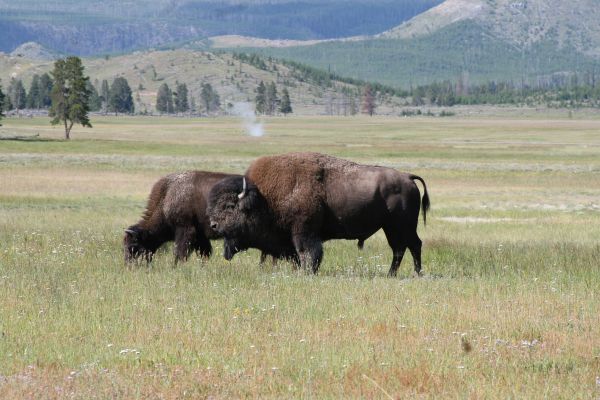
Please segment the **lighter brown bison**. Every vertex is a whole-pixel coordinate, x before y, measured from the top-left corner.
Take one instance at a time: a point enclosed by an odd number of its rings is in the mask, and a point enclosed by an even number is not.
[[[212,228],[225,238],[225,242],[241,243],[271,252],[295,253],[302,265],[311,265],[313,272],[317,273],[322,257],[322,242],[331,239],[359,239],[359,244],[382,228],[394,254],[389,273],[395,276],[407,246],[413,255],[415,272],[421,273],[421,241],[417,233],[418,216],[422,205],[424,223],[430,204],[425,181],[418,176],[379,166],[362,165],[349,161],[317,153],[291,153],[283,155],[259,158],[250,165],[244,177],[227,177],[217,184],[210,190],[208,212]],[[423,183],[424,193],[421,205],[421,196],[415,180]]]

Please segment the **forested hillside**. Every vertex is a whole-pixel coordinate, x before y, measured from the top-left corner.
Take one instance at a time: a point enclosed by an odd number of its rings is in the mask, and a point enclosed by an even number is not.
[[[415,85],[448,79],[455,81],[466,75],[470,83],[486,82],[490,80],[524,82],[531,84],[552,79],[553,74],[564,74],[570,71],[582,73],[595,71],[600,75],[600,65],[598,61],[569,47],[558,48],[551,40],[541,41],[525,49],[516,47],[493,36],[484,28],[471,21],[464,21],[444,28],[433,34],[412,39],[374,39],[359,41],[330,42],[309,46],[278,48],[257,48],[251,50],[262,54],[299,61],[346,76],[362,79],[375,79],[380,82],[406,88]]]
[[[596,75],[600,69],[600,8],[595,0],[576,0],[568,2],[557,0],[448,0],[387,31],[363,40],[332,41],[299,47],[256,49],[261,53],[302,62],[347,76],[363,79],[374,79],[380,82],[403,87],[436,81],[466,79],[471,83],[510,81],[531,85],[538,85],[568,76],[587,74]]]
[[[84,58],[85,73],[99,93],[104,79],[110,84],[116,78],[125,78],[132,90],[136,113],[156,113],[157,94],[163,83],[174,89],[181,83],[185,83],[189,91],[190,99],[195,99],[197,112],[206,113],[199,102],[203,91],[208,83],[219,97],[220,107],[215,113],[227,114],[233,112],[236,103],[242,102],[254,104],[260,83],[269,84],[273,83],[281,100],[284,89],[288,91],[295,114],[336,114],[349,115],[360,111],[361,92],[365,83],[335,78],[325,72],[297,65],[272,61],[268,59],[240,54],[201,52],[202,51],[181,50],[137,52],[117,57]],[[33,77],[52,70],[53,61],[30,60],[22,57],[0,55],[0,82],[5,92],[9,86],[12,78],[21,80],[28,91]],[[390,93],[381,93],[377,98],[377,112],[382,114],[393,113],[404,100]]]
[[[35,41],[54,51],[83,55],[93,55],[125,52],[136,49],[165,46],[178,46],[184,42],[197,40],[216,35],[235,34],[275,39],[311,39],[334,38],[361,35],[372,35],[393,27],[438,4],[442,0],[375,0],[370,2],[333,0],[320,1],[312,0],[268,1],[247,0],[239,1],[192,0],[119,1],[111,0],[100,2],[85,0],[78,1],[58,0],[41,2],[30,0],[0,0],[0,51],[9,52],[26,41]]]
[[[522,82],[504,81],[489,81],[483,84],[473,83],[465,73],[456,81],[446,80],[404,89],[342,76],[292,61],[270,59],[247,53],[215,53],[184,50],[175,51],[139,52],[125,56],[84,59],[85,72],[90,78],[88,85],[91,95],[89,103],[91,111],[145,114],[212,115],[252,115],[255,110],[257,114],[278,115],[293,113],[303,115],[354,115],[360,113],[411,116],[425,115],[445,117],[455,115],[452,106],[501,105],[556,108],[600,108],[600,87],[594,74],[558,75],[547,81],[531,85]],[[0,84],[6,93],[4,111],[17,114],[22,110],[48,109],[52,85],[48,72],[52,70],[53,61],[30,60],[21,56],[0,56]],[[457,112],[469,112],[469,107]]]
[[[574,77],[589,76],[594,83],[600,71],[600,10],[594,0],[576,0],[567,3],[556,0],[525,0],[517,2],[510,0],[375,0],[370,2],[333,0],[247,0],[218,2],[214,0],[144,0],[140,2],[124,2],[113,0],[103,2],[56,0],[40,4],[33,0],[12,1],[0,0],[0,27],[4,33],[0,37],[0,50],[10,49],[21,40],[37,41],[48,49],[70,54],[113,55],[135,49],[190,49],[209,50],[212,46],[299,62],[343,77],[386,84],[405,90],[421,85],[447,81],[467,86],[490,82],[507,84],[512,87],[538,87],[557,86]]]

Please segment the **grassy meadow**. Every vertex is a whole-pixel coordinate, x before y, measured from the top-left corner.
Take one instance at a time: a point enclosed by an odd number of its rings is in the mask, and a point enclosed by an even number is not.
[[[74,128],[71,141],[63,141],[61,127],[51,127],[47,118],[4,119],[0,137],[37,135],[36,140],[0,140],[0,399],[181,398],[295,398],[318,399],[360,398],[587,399],[600,397],[600,119],[527,118],[369,118],[294,117],[265,119],[266,136],[259,138],[247,136],[240,121],[234,118],[202,119],[134,117],[92,117],[93,129]],[[215,254],[208,262],[195,258],[174,268],[170,245],[158,253],[152,265],[123,266],[122,230],[139,219],[151,186],[162,175],[183,169],[206,169],[241,173],[256,156],[302,150],[320,151],[361,162],[385,165],[421,175],[427,183],[433,206],[426,226],[418,226],[423,243],[424,278],[413,277],[411,255],[407,252],[396,279],[386,277],[392,253],[380,232],[359,251],[355,242],[327,242],[324,261],[317,277],[287,264],[259,266],[257,251],[238,254],[230,263],[221,258],[222,244],[214,241]]]

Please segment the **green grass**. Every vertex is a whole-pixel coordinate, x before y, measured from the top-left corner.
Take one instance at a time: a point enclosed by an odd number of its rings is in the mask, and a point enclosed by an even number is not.
[[[235,119],[113,118],[95,118],[93,130],[76,129],[70,142],[60,140],[61,130],[49,126],[47,119],[6,119],[0,135],[40,133],[45,142],[0,141],[0,398],[429,398],[596,398],[600,393],[596,382],[600,367],[600,244],[600,143],[597,137],[600,120],[516,119],[273,118],[266,121],[267,137],[246,138]],[[152,265],[123,266],[122,229],[138,219],[153,181],[165,173],[189,167],[242,172],[256,156],[296,150],[318,150],[364,162],[389,165],[421,175],[427,182],[433,204],[426,228],[422,224],[424,278],[413,277],[411,256],[407,254],[396,279],[386,278],[392,255],[381,232],[369,239],[361,252],[354,242],[326,242],[324,262],[318,276],[293,269],[289,264],[258,266],[258,251],[238,254],[231,263],[220,257],[221,242],[214,242],[216,255],[208,261],[193,259],[174,268],[170,245],[160,251]]]

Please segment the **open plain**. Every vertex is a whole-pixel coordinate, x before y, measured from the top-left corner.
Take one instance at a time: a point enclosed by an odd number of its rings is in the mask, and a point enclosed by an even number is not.
[[[4,118],[0,136],[36,137],[30,140],[0,140],[0,398],[75,399],[106,398],[385,398],[550,398],[579,399],[600,398],[600,119],[513,117],[478,118],[294,117],[265,119],[264,137],[247,137],[242,123],[234,118],[205,119],[92,116],[93,129],[74,128],[71,141],[63,141],[60,127],[51,127],[48,118]],[[390,166],[424,177],[433,203],[426,226],[418,225],[423,245],[424,278],[413,277],[411,256],[407,252],[396,279],[386,277],[392,254],[381,232],[368,240],[361,252],[354,242],[327,242],[324,261],[317,277],[284,264],[259,266],[256,250],[237,255],[230,263],[221,258],[222,244],[214,241],[215,254],[208,262],[195,258],[174,268],[170,246],[159,253],[151,265],[123,266],[122,230],[139,219],[152,183],[167,173],[190,168],[240,173],[257,156],[302,150],[323,152],[360,162]]]

